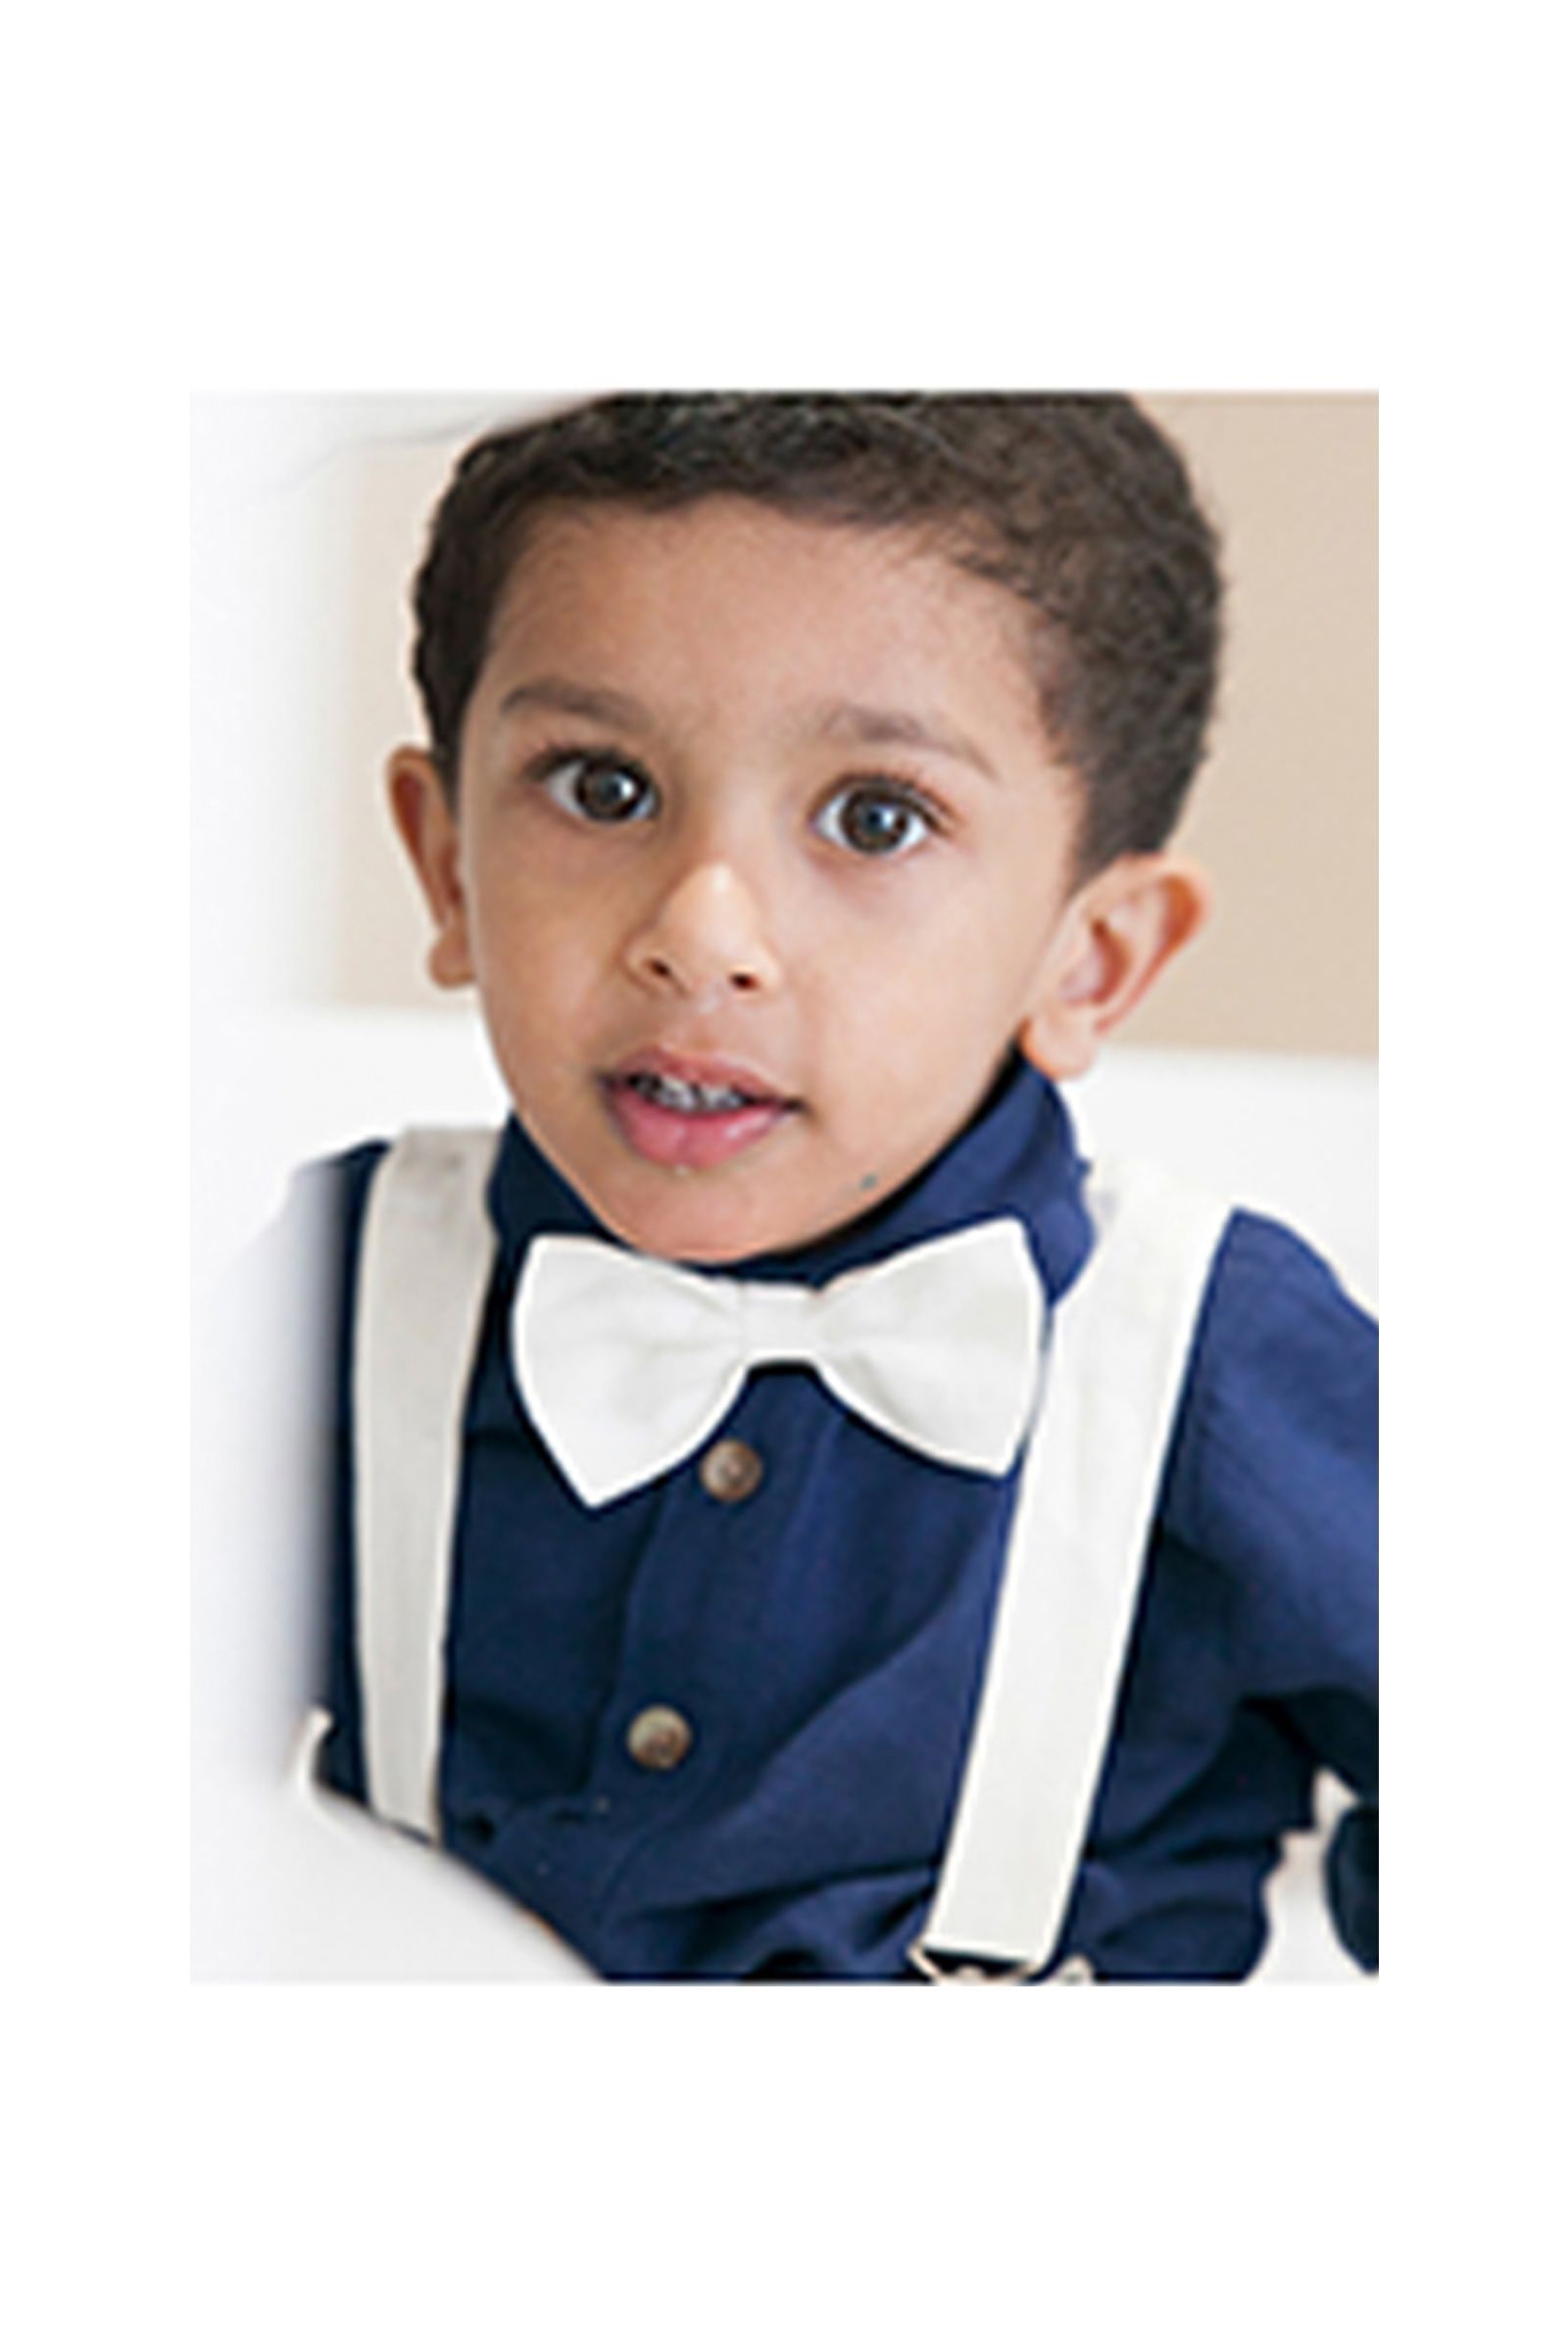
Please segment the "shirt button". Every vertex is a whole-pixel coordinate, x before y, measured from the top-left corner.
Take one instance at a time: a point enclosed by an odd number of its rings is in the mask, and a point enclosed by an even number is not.
[[[626,1747],[633,1760],[645,1770],[669,1771],[680,1764],[693,1744],[694,1735],[691,1725],[679,1712],[665,1705],[654,1705],[643,1710],[634,1718],[626,1734]]]
[[[750,1496],[761,1483],[764,1473],[762,1458],[755,1449],[741,1441],[731,1439],[717,1442],[704,1455],[699,1466],[699,1477],[706,1492],[715,1500],[726,1503],[740,1502]]]

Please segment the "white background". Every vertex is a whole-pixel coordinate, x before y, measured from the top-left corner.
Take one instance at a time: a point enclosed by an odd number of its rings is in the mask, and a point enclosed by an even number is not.
[[[262,2348],[635,2336],[642,2350],[844,2339],[924,2347],[1038,2329],[1110,2344],[1289,2348],[1424,2337],[1532,2344],[1551,2329],[1558,2195],[1543,2134],[1560,2042],[1561,1227],[1561,825],[1556,88],[1537,9],[1461,16],[1326,4],[1307,17],[1200,5],[1151,20],[971,9],[961,27],[807,10],[713,29],[677,11],[503,23],[466,6],[378,24],[333,8],[36,17],[13,37],[12,218],[10,881],[4,942],[14,1114],[6,1233],[11,1330],[6,1756],[13,1793],[7,2120],[25,2159],[10,2197],[18,2338],[74,2347],[146,2324],[168,2340]],[[1117,381],[1382,386],[1388,456],[1384,1299],[1389,1335],[1385,1615],[1394,1669],[1389,1975],[1375,1991],[1165,1992],[1082,2004],[913,2004],[847,1988],[531,1994],[523,2028],[508,1989],[188,1987],[184,1928],[186,1375],[184,617],[185,388],[540,381]]]

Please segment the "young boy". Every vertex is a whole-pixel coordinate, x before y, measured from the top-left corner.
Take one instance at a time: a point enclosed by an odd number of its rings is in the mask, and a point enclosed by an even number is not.
[[[463,459],[436,516],[415,602],[428,744],[391,760],[392,809],[432,915],[434,979],[475,989],[514,1109],[500,1140],[416,1135],[315,1171],[339,1218],[342,1321],[325,1779],[487,1875],[611,1979],[1237,1980],[1260,1955],[1263,1884],[1325,1764],[1356,1792],[1329,1855],[1330,1908],[1354,1957],[1375,1966],[1374,1332],[1308,1250],[1273,1223],[1080,1162],[1059,1093],[1203,921],[1205,881],[1165,846],[1203,750],[1220,632],[1216,552],[1176,452],[1121,398],[963,396],[612,398],[481,442]]]

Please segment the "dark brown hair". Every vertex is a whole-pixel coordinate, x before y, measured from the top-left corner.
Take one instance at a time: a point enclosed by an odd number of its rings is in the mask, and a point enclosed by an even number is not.
[[[1221,585],[1214,533],[1199,508],[1180,454],[1133,401],[1115,394],[620,394],[481,439],[463,456],[436,513],[415,590],[415,675],[426,710],[433,759],[455,794],[463,720],[486,653],[497,602],[541,510],[599,501],[665,511],[720,493],[748,497],[777,510],[844,524],[919,530],[955,562],[1014,593],[1031,612],[1034,664],[1048,739],[1082,780],[1085,797],[1078,864],[1087,875],[1125,852],[1155,850],[1170,836],[1204,750],[1219,659]]]

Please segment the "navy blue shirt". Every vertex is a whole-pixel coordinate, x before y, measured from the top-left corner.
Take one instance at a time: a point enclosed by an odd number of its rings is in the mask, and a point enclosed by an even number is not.
[[[761,1481],[732,1500],[709,1493],[697,1458],[597,1511],[579,1503],[526,1419],[511,1370],[508,1318],[523,1251],[537,1232],[603,1234],[591,1213],[511,1121],[488,1188],[499,1249],[467,1405],[449,1632],[440,1799],[444,1839],[614,1979],[899,1979],[933,1895],[976,1705],[1016,1483],[928,1462],[845,1412],[805,1367],[771,1366],[753,1375],[720,1432],[757,1454]],[[1164,1480],[1106,1760],[1056,1956],[1082,1956],[1103,1981],[1239,1979],[1255,1965],[1265,1935],[1261,1891],[1284,1834],[1310,1822],[1313,1775],[1326,1764],[1363,1799],[1335,1839],[1327,1889],[1340,1936],[1363,1966],[1375,1966],[1375,1329],[1304,1245],[1273,1222],[1243,1211],[1228,1224],[1203,1308]],[[813,1284],[983,1216],[1011,1212],[1024,1222],[1051,1300],[1066,1293],[1093,1247],[1079,1158],[1060,1096],[1016,1062],[969,1129],[903,1193],[821,1244],[724,1272]],[[325,1702],[334,1717],[321,1770],[344,1792],[365,1796],[352,1635],[352,1431],[346,1336],[365,1192],[382,1146],[370,1145],[307,1174],[335,1193],[342,1272]],[[629,1727],[652,1705],[675,1709],[693,1737],[673,1769],[652,1769],[627,1746]]]

